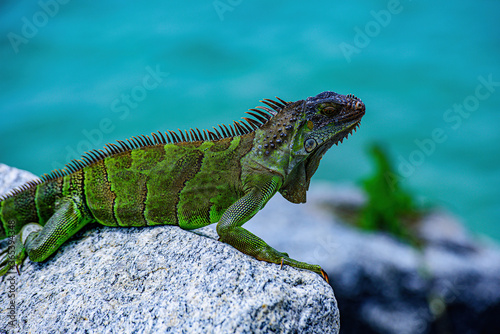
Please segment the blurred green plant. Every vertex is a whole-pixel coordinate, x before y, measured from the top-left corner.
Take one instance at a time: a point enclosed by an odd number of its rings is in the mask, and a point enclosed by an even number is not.
[[[423,213],[423,209],[417,207],[414,195],[407,191],[401,188],[401,177],[396,173],[391,165],[387,152],[379,145],[375,144],[370,147],[369,152],[374,163],[375,167],[373,174],[366,179],[362,180],[362,187],[366,193],[367,199],[357,219],[357,224],[361,229],[371,231],[384,231],[393,235],[411,244],[417,246],[421,243],[416,234],[413,227]]]

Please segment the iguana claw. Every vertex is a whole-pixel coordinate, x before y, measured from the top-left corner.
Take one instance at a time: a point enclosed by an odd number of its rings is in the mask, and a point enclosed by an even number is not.
[[[329,283],[329,278],[326,272],[322,269],[321,270],[321,274],[326,282]]]

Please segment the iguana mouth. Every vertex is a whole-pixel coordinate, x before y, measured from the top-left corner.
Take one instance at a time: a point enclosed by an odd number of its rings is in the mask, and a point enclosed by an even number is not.
[[[344,130],[338,133],[330,140],[333,144],[329,146],[329,148],[334,144],[338,146],[338,142],[342,143],[344,139],[345,139],[354,132],[356,132],[358,127],[360,126],[360,124],[361,118],[359,118],[357,122],[353,124]]]

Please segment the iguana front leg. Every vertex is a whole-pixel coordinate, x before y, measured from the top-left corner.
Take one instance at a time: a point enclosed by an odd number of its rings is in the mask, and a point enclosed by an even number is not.
[[[240,251],[259,260],[265,261],[282,265],[285,264],[297,268],[310,270],[322,275],[324,279],[328,282],[328,277],[325,271],[318,265],[312,265],[289,258],[288,254],[280,252],[271,247],[263,240],[241,226],[257,213],[277,191],[281,183],[280,177],[274,177],[260,188],[254,187],[245,195],[229,207],[222,216],[217,225],[217,232],[221,241],[231,245]]]

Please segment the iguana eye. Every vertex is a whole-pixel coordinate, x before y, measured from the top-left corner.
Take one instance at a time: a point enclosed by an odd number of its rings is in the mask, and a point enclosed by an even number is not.
[[[308,138],[304,143],[304,147],[307,153],[311,152],[315,147],[316,149],[317,144],[316,140],[312,138]]]
[[[320,113],[327,116],[331,116],[336,114],[338,109],[333,106],[326,106],[322,108],[320,108]]]

